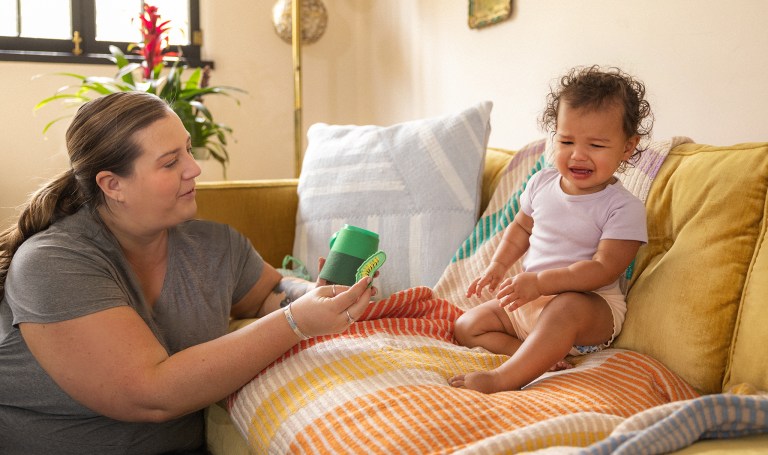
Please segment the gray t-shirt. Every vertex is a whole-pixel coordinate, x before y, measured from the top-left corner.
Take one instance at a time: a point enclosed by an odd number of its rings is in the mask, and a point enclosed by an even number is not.
[[[85,209],[61,220],[24,242],[12,260],[5,284],[5,295],[0,306],[0,454],[152,454],[199,447],[204,441],[203,410],[166,423],[125,423],[98,415],[71,398],[50,378],[33,357],[18,329],[20,322],[54,322],[75,318],[113,307],[128,305],[138,312],[170,355],[186,348],[224,335],[227,331],[231,306],[245,296],[261,275],[264,262],[246,238],[226,225],[200,220],[189,221],[169,230],[167,270],[160,297],[152,308],[145,302],[139,283],[115,239],[96,216]]]

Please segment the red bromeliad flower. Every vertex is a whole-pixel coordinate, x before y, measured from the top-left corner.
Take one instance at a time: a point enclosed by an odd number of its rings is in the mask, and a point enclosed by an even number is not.
[[[141,21],[141,31],[143,43],[139,44],[136,53],[140,54],[144,59],[142,63],[144,79],[153,79],[155,75],[159,73],[162,68],[163,60],[163,56],[172,56],[178,54],[171,52],[166,52],[170,42],[167,34],[169,27],[170,19],[160,23],[161,17],[157,12],[157,7],[152,5],[144,4],[144,11],[139,17]]]

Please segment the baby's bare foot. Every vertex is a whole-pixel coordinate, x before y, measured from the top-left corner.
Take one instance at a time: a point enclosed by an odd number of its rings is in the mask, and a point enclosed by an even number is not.
[[[572,364],[564,359],[560,361],[559,361],[549,369],[550,372],[559,371],[573,368],[575,366]]]
[[[499,373],[494,370],[489,371],[475,372],[455,376],[449,379],[449,384],[454,387],[463,388],[474,390],[488,394],[494,393],[511,389],[505,387],[501,382]]]

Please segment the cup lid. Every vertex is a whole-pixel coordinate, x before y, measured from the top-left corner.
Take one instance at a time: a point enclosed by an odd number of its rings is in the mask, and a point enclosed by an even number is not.
[[[379,239],[379,235],[376,233],[359,227],[347,224],[343,225],[343,229],[345,229],[357,232],[366,235],[370,236],[376,239]]]

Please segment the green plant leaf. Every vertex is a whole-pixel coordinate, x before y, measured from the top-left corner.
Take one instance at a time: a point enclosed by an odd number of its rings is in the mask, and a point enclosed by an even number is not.
[[[44,136],[47,132],[53,125],[61,120],[72,117],[70,116],[72,115],[66,115],[68,116],[63,116],[56,118],[48,123],[47,123],[43,129],[43,134]]]
[[[141,67],[140,63],[130,62],[126,60],[126,64],[122,66],[119,66],[119,70],[114,79],[121,79],[127,84],[135,88],[135,81],[133,76],[133,72]]]
[[[207,148],[212,158],[222,164],[226,179],[226,169],[229,158],[227,147],[229,137],[233,132],[232,128],[224,124],[215,122],[210,110],[203,102],[204,97],[211,95],[224,95],[234,100],[240,106],[240,101],[234,94],[247,92],[236,87],[226,86],[200,86],[206,74],[202,68],[191,69],[184,81],[184,72],[188,69],[182,59],[181,48],[178,53],[164,52],[166,57],[177,56],[164,76],[163,72],[166,68],[162,61],[152,68],[150,78],[144,81],[135,76],[138,70],[143,69],[142,65],[128,58],[122,50],[115,46],[110,46],[108,59],[116,65],[117,71],[114,77],[89,76],[68,72],[60,72],[51,74],[73,78],[78,82],[60,87],[54,94],[38,102],[34,107],[33,112],[53,102],[59,102],[69,107],[78,106],[96,97],[122,91],[141,91],[154,94],[165,100],[178,116],[189,133],[193,146]],[[72,117],[69,115],[56,118],[45,125],[43,132],[46,133],[52,125],[65,118]],[[126,50],[130,51],[142,48],[142,44],[130,44]],[[38,74],[33,79],[43,76]]]
[[[122,68],[130,63],[122,51],[117,47],[113,45],[109,45],[109,50],[112,56],[108,59],[112,61],[117,65],[118,68]]]
[[[80,95],[75,94],[61,93],[44,99],[36,104],[32,111],[38,110],[52,101],[70,99],[74,99],[79,101],[84,102],[88,101],[88,99]]]
[[[202,72],[200,68],[196,68],[191,74],[188,79],[184,87],[184,91],[192,89],[199,89],[201,80]]]

